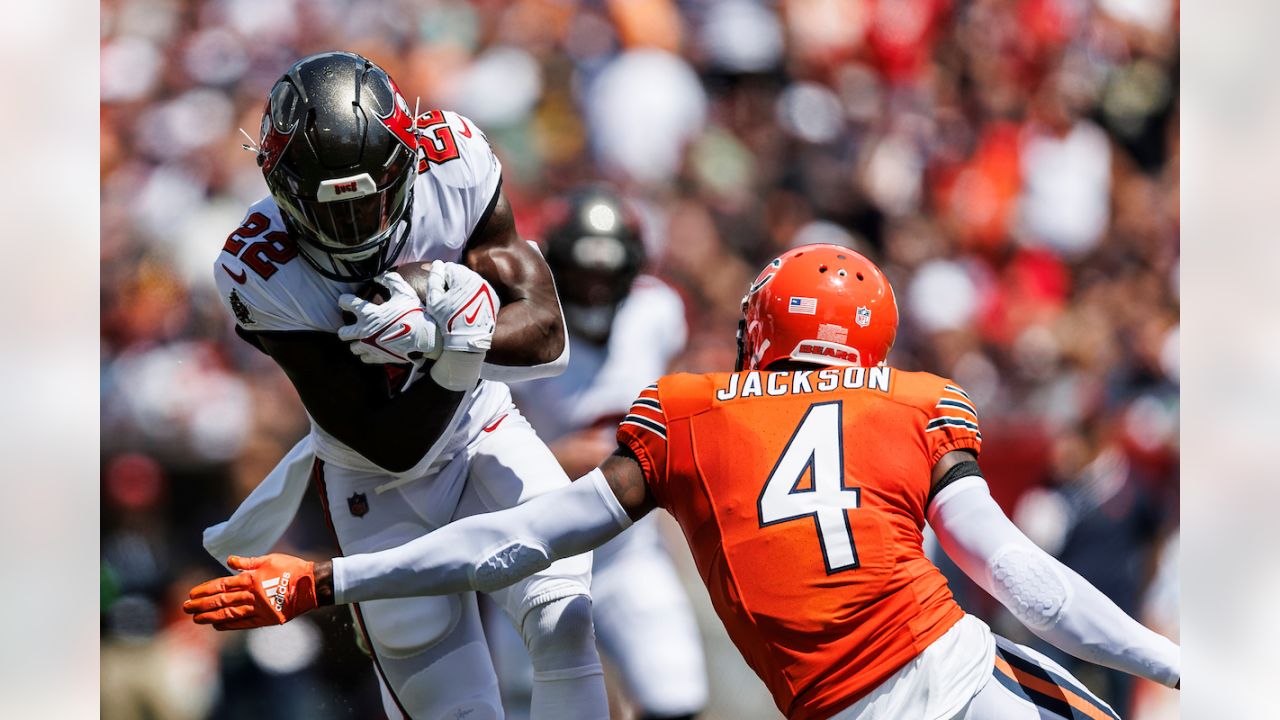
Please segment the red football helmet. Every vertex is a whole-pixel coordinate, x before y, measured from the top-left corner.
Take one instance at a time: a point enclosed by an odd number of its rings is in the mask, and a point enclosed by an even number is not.
[[[737,370],[766,369],[777,361],[791,360],[822,365],[871,367],[883,363],[895,340],[899,318],[894,293],[882,271],[867,258],[844,247],[828,244],[811,244],[792,249],[772,261],[758,275],[743,300],[744,316],[739,327]]]

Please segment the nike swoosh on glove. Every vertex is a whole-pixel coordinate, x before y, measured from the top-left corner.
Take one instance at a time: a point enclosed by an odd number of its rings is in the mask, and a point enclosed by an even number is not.
[[[442,387],[452,391],[466,391],[475,386],[479,379],[486,353],[491,347],[499,306],[497,295],[487,281],[470,269],[458,264],[436,261],[432,265],[428,278],[427,312],[439,326],[442,333],[443,352],[430,371],[431,378]]]
[[[218,578],[198,585],[190,591],[188,600],[183,605],[184,612],[194,616],[193,621],[198,624],[211,624],[218,630],[246,629],[281,624],[316,607],[314,563],[290,555],[274,553],[259,557],[243,558],[235,555],[228,558],[228,566],[241,572],[236,575]]]
[[[338,329],[338,338],[351,343],[350,348],[363,362],[371,364],[391,364],[412,363],[419,366],[424,359],[436,359],[440,356],[441,346],[437,325],[425,312],[417,292],[397,273],[389,270],[373,280],[389,289],[390,297],[380,305],[365,300],[353,294],[342,294],[338,300],[339,307],[352,313],[356,317],[356,321]]]
[[[439,325],[443,338],[443,350],[484,353],[490,349],[500,303],[492,286],[476,272],[461,264],[433,261],[428,277],[427,313]]]

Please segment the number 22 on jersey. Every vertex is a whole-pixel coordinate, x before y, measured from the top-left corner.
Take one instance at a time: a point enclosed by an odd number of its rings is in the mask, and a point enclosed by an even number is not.
[[[248,244],[247,241],[261,235],[268,229],[270,222],[264,214],[255,212],[246,219],[243,225],[230,235],[225,242],[223,250],[231,255],[236,256],[264,280],[268,279],[276,273],[278,264],[287,263],[299,253],[285,231],[276,231],[268,233],[261,240]],[[244,282],[243,270],[239,277],[223,264],[223,269],[240,284]]]
[[[767,479],[758,500],[759,523],[761,528],[812,517],[827,572],[831,574],[860,567],[847,511],[860,507],[861,488],[846,486],[843,451],[841,400],[810,405]]]

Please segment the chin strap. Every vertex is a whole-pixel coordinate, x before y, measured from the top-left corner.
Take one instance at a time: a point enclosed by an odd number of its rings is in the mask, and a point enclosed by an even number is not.
[[[745,316],[739,320],[736,335],[736,341],[737,353],[734,368],[734,372],[740,372],[744,369],[745,355],[745,331],[746,323]]]

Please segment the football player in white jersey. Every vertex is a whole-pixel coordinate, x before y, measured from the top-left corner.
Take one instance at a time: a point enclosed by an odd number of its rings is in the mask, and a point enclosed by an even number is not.
[[[290,453],[229,521],[206,531],[205,545],[219,561],[274,545],[296,511],[309,480],[316,487],[341,553],[362,553],[393,547],[461,518],[513,506],[569,483],[566,475],[512,403],[504,380],[554,375],[567,363],[566,334],[551,275],[537,249],[519,237],[501,187],[501,167],[480,130],[462,116],[446,111],[414,112],[384,70],[359,55],[332,51],[298,60],[271,89],[256,155],[272,195],[254,204],[217,256],[214,271],[222,300],[236,319],[236,332],[275,360],[294,384],[311,420],[311,434]],[[494,719],[503,716],[474,593],[361,602],[353,614],[369,644],[389,717]],[[590,554],[565,559],[526,581],[489,594],[510,618],[527,645],[535,671],[532,712],[535,718],[607,718],[607,704],[589,608]],[[410,262],[431,264],[427,302],[392,268]],[[371,279],[388,289],[386,301],[375,305],[354,295]],[[237,558],[230,558],[232,570],[249,569]]]
[[[613,453],[617,425],[628,412],[632,399],[648,384],[667,372],[674,357],[683,350],[687,334],[683,302],[674,290],[656,278],[641,273],[646,257],[639,220],[616,193],[604,186],[586,187],[549,203],[552,216],[542,244],[563,304],[571,350],[568,366],[561,375],[511,385],[516,403],[571,477],[583,475]],[[591,589],[598,644],[618,671],[628,697],[642,719],[693,718],[707,702],[707,682],[696,621],[669,554],[664,550],[655,517],[647,517],[594,552]],[[516,683],[504,674],[504,666],[521,665],[518,640],[499,623],[487,623],[497,665],[505,688]]]

